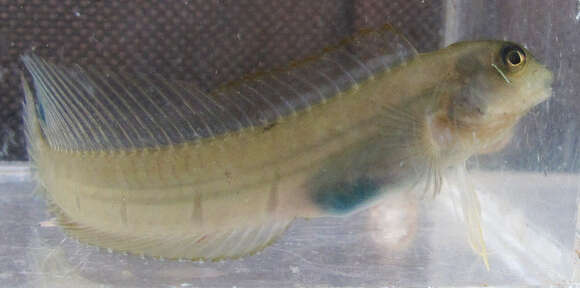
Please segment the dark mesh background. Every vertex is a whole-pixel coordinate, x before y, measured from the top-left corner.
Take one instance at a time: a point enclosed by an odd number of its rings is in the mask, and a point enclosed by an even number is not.
[[[303,58],[363,27],[371,27],[389,23],[400,29],[420,50],[430,50],[439,47],[442,18],[441,1],[399,1],[347,0],[301,1],[243,0],[220,1],[198,0],[164,1],[83,1],[61,0],[0,0],[0,160],[23,160],[26,156],[20,115],[22,98],[19,81],[20,68],[19,55],[31,51],[59,62],[113,67],[130,66],[160,72],[169,78],[191,81],[208,90],[249,73],[281,66],[290,60]]]

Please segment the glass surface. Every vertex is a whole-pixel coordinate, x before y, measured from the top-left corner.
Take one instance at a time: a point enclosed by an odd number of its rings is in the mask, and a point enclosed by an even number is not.
[[[484,235],[488,246],[490,270],[486,270],[482,260],[469,246],[465,226],[452,198],[461,192],[458,183],[446,183],[441,194],[434,199],[418,199],[409,195],[391,195],[380,205],[348,217],[297,220],[276,243],[255,255],[236,260],[216,262],[165,261],[116,253],[79,243],[68,237],[54,224],[43,197],[34,193],[34,186],[26,163],[0,163],[0,286],[7,287],[298,287],[472,286],[572,285],[578,281],[578,256],[574,246],[577,227],[577,199],[580,188],[580,102],[577,91],[580,86],[580,54],[577,50],[580,45],[580,2],[576,1],[444,1],[438,10],[444,20],[443,30],[431,32],[439,35],[441,47],[460,40],[503,39],[522,43],[556,74],[552,99],[538,106],[521,121],[514,138],[502,152],[474,158],[469,161],[470,173],[481,203]],[[406,19],[419,24],[422,19]]]
[[[570,284],[573,280],[574,259],[573,244],[576,222],[576,198],[579,187],[577,175],[532,173],[528,172],[474,172],[474,179],[479,189],[491,269],[487,271],[482,261],[471,249],[466,238],[465,227],[456,214],[450,195],[452,191],[446,189],[434,200],[418,201],[414,198],[401,195],[387,198],[385,204],[346,218],[324,218],[296,221],[276,243],[256,255],[236,260],[217,262],[166,261],[121,254],[81,244],[66,236],[52,221],[42,197],[32,192],[34,185],[30,182],[26,165],[4,165],[0,169],[4,174],[0,178],[0,225],[2,233],[0,275],[4,287],[98,287],[104,286],[121,287],[285,287],[324,285],[335,287],[363,286],[368,287],[403,286],[529,285]]]

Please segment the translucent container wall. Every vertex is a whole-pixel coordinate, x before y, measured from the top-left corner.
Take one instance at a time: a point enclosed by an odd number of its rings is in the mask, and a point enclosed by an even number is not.
[[[375,1],[371,0],[317,1],[176,1],[171,3],[150,1],[28,1],[0,0],[0,160],[0,206],[0,287],[341,287],[474,286],[573,285],[579,279],[575,242],[577,227],[577,198],[580,187],[580,68],[580,52],[580,2],[575,0],[549,1]],[[421,200],[409,195],[390,196],[383,204],[348,217],[297,220],[277,242],[260,253],[237,260],[214,262],[166,261],[117,253],[82,244],[66,236],[54,223],[42,196],[34,193],[34,186],[27,167],[20,115],[21,92],[18,84],[21,67],[17,56],[30,51],[61,62],[112,67],[136,67],[162,73],[169,78],[194,82],[207,91],[250,73],[278,67],[289,61],[303,58],[362,28],[385,24],[392,23],[422,52],[435,50],[461,40],[499,39],[521,43],[554,73],[553,98],[535,108],[521,121],[511,142],[500,152],[470,159],[468,166],[481,203],[484,236],[489,250],[489,271],[467,241],[466,228],[452,199],[461,190],[453,183],[447,183],[438,198]]]

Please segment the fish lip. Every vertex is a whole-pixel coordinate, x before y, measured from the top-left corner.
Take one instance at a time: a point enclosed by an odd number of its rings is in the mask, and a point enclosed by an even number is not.
[[[542,65],[542,67],[547,74],[547,77],[545,77],[543,84],[544,93],[543,94],[547,96],[543,97],[542,98],[542,99],[538,104],[544,101],[553,97],[553,89],[554,77],[555,79],[553,72],[547,69],[548,68]]]
[[[550,71],[549,76],[544,82],[544,86],[547,90],[548,89],[552,90],[552,86],[554,82],[554,78],[555,78],[552,72],[551,73]]]

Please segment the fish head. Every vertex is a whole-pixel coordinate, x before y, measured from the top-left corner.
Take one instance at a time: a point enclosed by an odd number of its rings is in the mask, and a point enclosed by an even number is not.
[[[456,122],[474,126],[483,125],[504,121],[512,124],[529,111],[533,107],[546,100],[552,95],[551,88],[553,80],[552,72],[539,62],[535,58],[527,49],[515,43],[506,41],[475,41],[458,43],[445,48],[450,52],[452,66],[459,88],[450,98],[448,109],[448,117]]]

